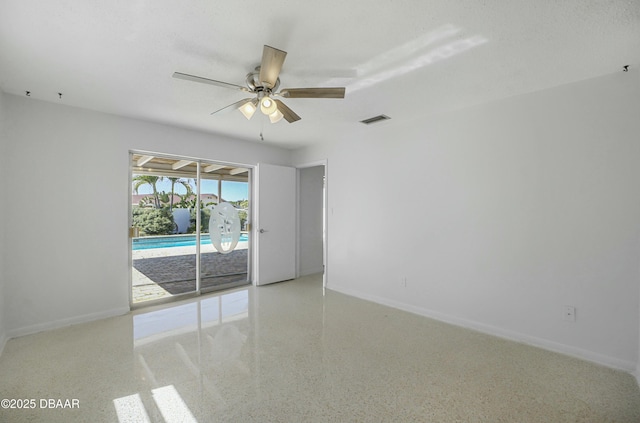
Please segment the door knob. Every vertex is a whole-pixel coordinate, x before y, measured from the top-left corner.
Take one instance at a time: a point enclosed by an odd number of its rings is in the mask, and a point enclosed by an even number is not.
[[[260,228],[259,233],[264,233],[267,231],[265,229],[261,229]]]

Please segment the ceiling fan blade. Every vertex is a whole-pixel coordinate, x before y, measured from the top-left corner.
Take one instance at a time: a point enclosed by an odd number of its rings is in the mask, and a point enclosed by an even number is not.
[[[172,76],[175,78],[195,82],[208,84],[222,87],[227,88],[236,89],[247,92],[252,92],[248,88],[233,84],[201,77],[196,76],[178,72],[174,72]]]
[[[278,109],[283,115],[284,118],[290,123],[292,123],[301,119],[301,117],[299,116],[294,112],[280,100],[276,100],[273,101],[275,101],[277,105]]]
[[[230,110],[233,109],[237,109],[241,107],[246,103],[254,101],[254,98],[246,98],[239,101],[233,103],[229,105],[215,111],[211,113],[211,115],[224,111]]]
[[[272,88],[275,86],[287,54],[287,52],[265,45],[264,45],[259,77],[260,81],[268,88]]]
[[[345,94],[345,87],[334,87],[332,88],[288,88],[282,89],[279,93],[280,96],[287,98],[344,98]]]

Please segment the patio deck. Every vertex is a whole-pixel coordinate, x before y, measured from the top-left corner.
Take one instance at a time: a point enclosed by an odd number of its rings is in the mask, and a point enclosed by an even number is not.
[[[175,247],[144,250],[137,250],[132,252],[133,265],[132,274],[133,296],[133,304],[194,291],[196,283],[195,278],[196,262],[195,247]],[[244,283],[247,279],[247,242],[241,242],[232,253],[220,254],[210,245],[201,246],[201,289],[206,289],[219,286]]]

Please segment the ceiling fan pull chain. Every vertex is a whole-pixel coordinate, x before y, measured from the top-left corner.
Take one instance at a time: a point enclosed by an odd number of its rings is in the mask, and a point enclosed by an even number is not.
[[[261,123],[260,140],[263,141],[264,141],[263,133],[264,125],[264,119],[261,119]]]

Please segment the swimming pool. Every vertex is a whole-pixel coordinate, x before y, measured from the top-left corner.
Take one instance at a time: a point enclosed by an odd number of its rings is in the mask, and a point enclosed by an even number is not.
[[[154,236],[147,237],[135,238],[134,237],[132,245],[132,250],[141,250],[157,248],[167,248],[191,246],[196,246],[196,238],[195,233],[191,235]],[[201,245],[212,244],[208,234],[203,234],[201,237]],[[239,242],[248,241],[248,236],[244,233],[240,235]]]

